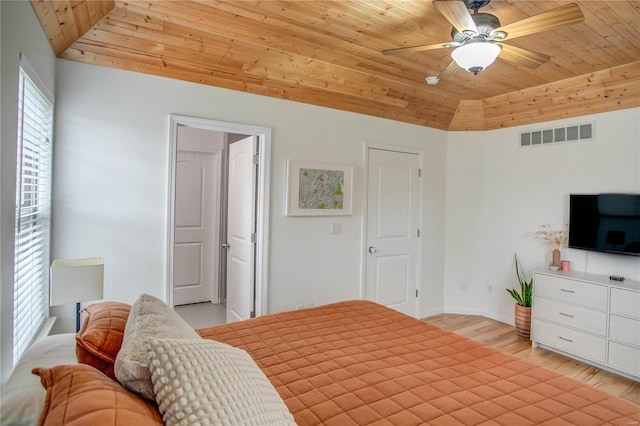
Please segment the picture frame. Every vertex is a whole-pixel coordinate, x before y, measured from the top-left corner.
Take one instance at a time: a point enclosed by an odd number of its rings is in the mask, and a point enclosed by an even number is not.
[[[318,162],[302,161],[289,160],[287,166],[286,216],[329,216],[352,215],[352,192],[353,170],[352,166]]]

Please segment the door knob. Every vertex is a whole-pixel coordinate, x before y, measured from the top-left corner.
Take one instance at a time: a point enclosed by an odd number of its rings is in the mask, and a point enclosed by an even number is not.
[[[368,249],[369,253],[372,254],[376,254],[377,250],[377,248],[373,246],[370,246]]]

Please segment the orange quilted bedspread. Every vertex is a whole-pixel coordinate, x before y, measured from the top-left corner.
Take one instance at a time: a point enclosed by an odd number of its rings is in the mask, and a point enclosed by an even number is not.
[[[599,425],[604,424],[637,425],[640,418],[639,407],[547,369],[492,349],[376,304],[364,301],[349,301],[310,309],[270,315],[247,321],[198,330],[203,337],[224,342],[247,350],[276,387],[299,425],[325,424],[330,425],[452,425],[456,424],[473,425],[495,424],[504,425]]]

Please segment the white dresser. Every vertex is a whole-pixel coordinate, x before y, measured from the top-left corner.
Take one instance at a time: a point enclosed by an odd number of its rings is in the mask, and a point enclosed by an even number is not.
[[[640,281],[626,280],[622,282],[612,281],[606,276],[570,271],[572,272],[534,272],[534,279],[531,338],[534,346],[540,346],[630,378],[640,381]]]

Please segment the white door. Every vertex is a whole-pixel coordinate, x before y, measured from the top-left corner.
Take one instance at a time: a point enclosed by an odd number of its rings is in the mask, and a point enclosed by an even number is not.
[[[216,299],[214,292],[217,287],[217,263],[219,239],[217,231],[219,214],[218,210],[219,186],[220,153],[185,152],[178,151],[176,164],[174,262],[174,305],[212,301]]]
[[[255,257],[255,245],[252,241],[252,236],[256,228],[256,185],[257,167],[252,160],[257,149],[257,137],[251,136],[230,144],[229,151],[229,159],[227,237],[227,323],[251,318],[251,313],[254,309]]]
[[[415,154],[375,149],[368,149],[368,184],[365,298],[397,310],[411,316],[417,316],[418,265],[417,260],[418,251],[419,177],[419,155]]]

